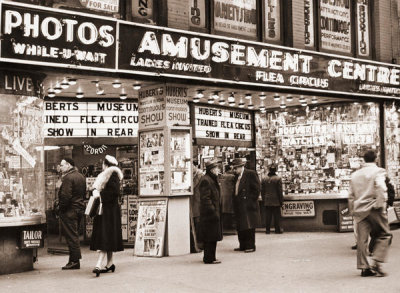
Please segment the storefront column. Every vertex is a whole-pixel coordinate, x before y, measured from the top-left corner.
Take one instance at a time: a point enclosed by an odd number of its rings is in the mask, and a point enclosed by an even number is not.
[[[167,84],[162,84],[141,89],[139,93],[139,189],[140,201],[144,203],[151,199],[167,200],[166,223],[164,239],[164,255],[174,256],[188,254],[190,253],[190,211],[189,202],[192,191],[192,136],[189,117],[189,106],[187,100],[188,88]],[[156,244],[154,245],[148,235],[159,233],[160,228],[144,228],[145,224],[138,228],[142,229],[139,233],[143,231],[143,251],[135,251],[136,255],[153,256],[162,256],[162,253],[150,252],[155,245],[155,252],[161,235],[154,237]],[[141,219],[147,217],[139,211],[139,217],[138,227]],[[156,214],[156,227],[159,220]]]

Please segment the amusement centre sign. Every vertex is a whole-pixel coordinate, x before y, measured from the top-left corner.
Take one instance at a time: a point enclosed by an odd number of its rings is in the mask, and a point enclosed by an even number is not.
[[[324,53],[302,50],[233,38],[186,31],[135,23],[82,13],[56,9],[40,8],[36,6],[6,2],[1,2],[1,31],[2,35],[0,61],[26,63],[60,67],[77,68],[133,74],[170,77],[185,80],[189,79],[277,88],[341,94],[379,97],[400,95],[400,66]]]

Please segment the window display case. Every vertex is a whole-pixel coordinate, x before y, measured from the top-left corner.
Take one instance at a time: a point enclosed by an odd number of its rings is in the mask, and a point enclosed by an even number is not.
[[[43,101],[39,98],[27,96],[7,95],[0,95],[0,141],[0,227],[32,225],[45,223],[44,153],[43,144],[43,124],[42,120],[43,108]]]
[[[284,112],[278,111],[257,115],[257,168],[261,174],[272,162],[278,165],[278,174],[283,178],[283,188],[285,196],[294,195],[347,196],[351,173],[360,167],[362,160],[362,155],[367,148],[374,148],[379,151],[380,140],[379,135],[379,105],[374,103],[354,103],[350,102],[325,105],[321,106],[307,107],[289,109]]]
[[[140,148],[139,152],[140,196],[169,196],[190,195],[192,192],[192,148],[191,129],[187,127],[175,127],[171,129],[147,130],[139,133],[139,144]]]

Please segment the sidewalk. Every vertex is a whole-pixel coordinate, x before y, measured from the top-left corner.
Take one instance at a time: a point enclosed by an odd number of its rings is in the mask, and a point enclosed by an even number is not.
[[[80,270],[62,272],[61,267],[67,262],[67,256],[43,254],[35,265],[35,270],[31,272],[0,276],[0,292],[27,292],[31,293],[54,292],[107,292],[111,293],[124,292],[237,292],[394,292],[400,292],[400,264],[399,260],[400,240],[400,230],[392,230],[394,236],[388,262],[384,267],[389,275],[383,278],[372,277],[362,278],[356,267],[356,251],[349,249],[354,243],[353,233],[298,233],[290,232],[279,235],[256,233],[257,252],[248,254],[232,251],[237,245],[237,238],[233,235],[226,236],[217,246],[217,257],[223,264],[208,265],[202,264],[202,253],[176,257],[148,258],[133,256],[133,249],[128,249],[115,255],[116,273],[102,274],[98,279],[91,272],[97,257],[97,253],[89,251],[86,246],[83,250],[83,257]]]

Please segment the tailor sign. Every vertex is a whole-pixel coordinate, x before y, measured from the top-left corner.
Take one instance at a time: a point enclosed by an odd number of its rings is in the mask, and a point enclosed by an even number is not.
[[[120,23],[120,33],[121,51],[119,55],[119,71],[129,73],[154,74],[186,79],[216,80],[266,86],[276,88],[306,89],[311,91],[340,93],[348,95],[385,96],[400,96],[400,67],[395,65],[363,61],[363,60],[290,49],[284,49],[262,43],[241,41],[204,34],[184,32],[171,29],[157,28],[136,24]]]
[[[116,20],[93,17],[76,12],[65,13],[67,11],[43,9],[19,4],[2,4],[1,6],[1,51],[0,60],[25,63],[52,65],[60,67],[67,67],[115,69],[116,42]]]

